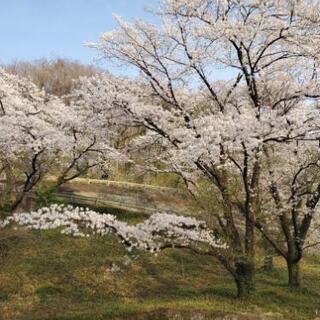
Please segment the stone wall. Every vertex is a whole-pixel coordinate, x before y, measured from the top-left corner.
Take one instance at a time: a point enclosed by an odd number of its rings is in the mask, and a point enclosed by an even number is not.
[[[158,211],[178,213],[179,214],[192,213],[193,209],[193,204],[188,194],[174,188],[158,187],[154,186],[123,182],[117,182],[104,180],[82,179],[75,179],[60,187],[55,195],[59,198],[71,203],[75,203],[81,205],[121,209],[136,212],[150,214]]]

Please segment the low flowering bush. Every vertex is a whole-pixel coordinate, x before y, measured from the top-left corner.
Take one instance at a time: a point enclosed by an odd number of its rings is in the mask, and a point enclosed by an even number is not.
[[[0,222],[0,228],[3,228],[13,223],[31,229],[40,230],[61,229],[61,233],[79,237],[89,237],[92,235],[97,235],[104,236],[111,233],[116,234],[122,242],[127,246],[128,250],[137,249],[149,251],[154,253],[166,248],[173,247],[189,247],[195,250],[202,250],[201,245],[207,248],[204,250],[217,249],[226,249],[226,245],[214,236],[213,231],[208,228],[204,222],[193,218],[164,213],[158,213],[154,214],[144,221],[135,225],[130,225],[125,222],[117,220],[116,216],[109,214],[101,214],[87,208],[76,207],[54,204],[49,207],[45,207],[35,211],[23,213],[16,213]]]

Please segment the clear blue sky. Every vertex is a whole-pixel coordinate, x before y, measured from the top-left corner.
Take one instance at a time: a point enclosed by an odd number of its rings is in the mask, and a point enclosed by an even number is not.
[[[157,5],[157,0],[0,0],[1,17],[0,20],[0,38],[1,42],[0,47],[0,63],[9,63],[15,60],[33,60],[45,57],[50,58],[59,57],[71,59],[79,61],[83,63],[92,63],[96,55],[95,51],[83,46],[83,42],[97,40],[101,33],[113,29],[115,25],[112,16],[113,12],[127,19],[138,17],[153,21],[153,16],[143,11],[146,5]]]

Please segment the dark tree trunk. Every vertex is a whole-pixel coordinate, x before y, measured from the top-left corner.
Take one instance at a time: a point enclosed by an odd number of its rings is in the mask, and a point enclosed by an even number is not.
[[[237,297],[240,298],[248,296],[252,294],[255,290],[255,272],[254,263],[250,262],[237,262],[236,265],[235,280],[237,288]]]
[[[25,196],[24,192],[23,194],[17,196],[15,200],[11,206],[10,210],[13,212],[17,211],[22,205],[24,201],[25,197]]]
[[[290,260],[287,260],[288,274],[288,285],[291,287],[300,287],[301,282],[300,275],[300,268],[299,261],[295,262],[291,262]]]

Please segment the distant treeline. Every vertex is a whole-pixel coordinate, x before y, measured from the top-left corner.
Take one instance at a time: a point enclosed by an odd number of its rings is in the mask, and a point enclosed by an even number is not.
[[[17,61],[11,64],[5,65],[3,66],[6,71],[13,74],[28,78],[34,83],[49,94],[52,94],[60,97],[64,95],[69,94],[74,84],[74,81],[78,79],[82,76],[88,76],[88,77],[101,72],[101,69],[92,65],[85,65],[75,61],[60,58],[50,59],[43,58],[43,59],[32,61]]]

